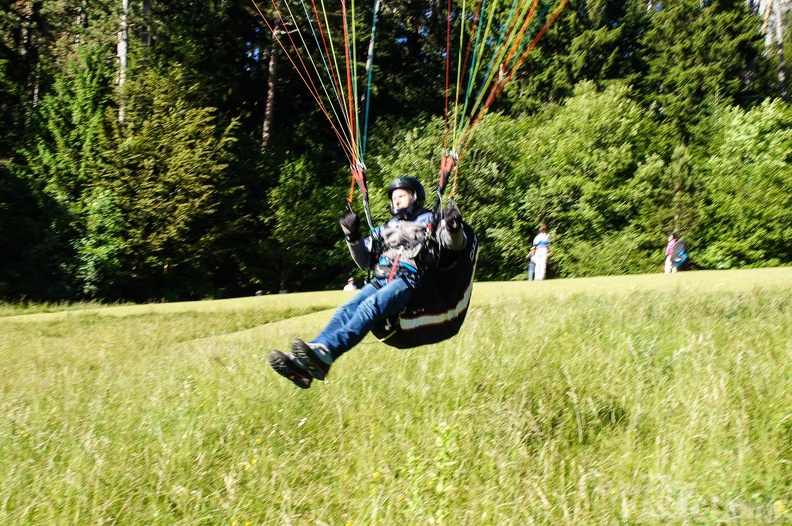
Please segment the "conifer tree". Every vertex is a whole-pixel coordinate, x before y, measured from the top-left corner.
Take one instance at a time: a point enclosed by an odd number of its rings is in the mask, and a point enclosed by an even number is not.
[[[706,100],[722,99],[729,103],[749,105],[761,95],[765,82],[762,54],[763,42],[757,29],[759,21],[749,13],[748,7],[743,0],[681,0],[676,2],[664,3],[651,12],[651,24],[641,39],[645,52],[647,72],[638,82],[647,105],[651,106],[659,117],[672,123],[683,141],[695,140],[697,124],[705,117]]]

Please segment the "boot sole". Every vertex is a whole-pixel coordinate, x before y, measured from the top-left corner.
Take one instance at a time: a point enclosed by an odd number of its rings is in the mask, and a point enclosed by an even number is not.
[[[305,365],[311,375],[316,379],[320,381],[324,381],[328,370],[329,370],[329,366],[325,365],[302,340],[295,339],[292,342],[290,347],[293,355]]]
[[[312,379],[311,375],[297,366],[289,356],[277,350],[273,350],[269,356],[269,362],[272,368],[279,374],[289,380],[301,389],[307,389],[311,386]]]

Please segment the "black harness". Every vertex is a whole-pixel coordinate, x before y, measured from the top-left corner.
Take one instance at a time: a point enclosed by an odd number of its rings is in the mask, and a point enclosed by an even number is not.
[[[463,222],[462,228],[466,239],[466,246],[460,251],[441,248],[435,239],[422,251],[421,265],[416,288],[410,301],[404,310],[399,315],[379,321],[372,330],[373,334],[386,344],[399,348],[408,348],[440,342],[457,334],[465,320],[471,296],[478,250],[478,241],[474,230],[467,224]]]

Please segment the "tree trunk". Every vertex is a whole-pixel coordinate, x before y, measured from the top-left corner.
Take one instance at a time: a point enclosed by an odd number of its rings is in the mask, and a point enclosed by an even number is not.
[[[778,59],[778,76],[780,95],[782,100],[787,100],[787,89],[786,70],[784,52],[784,45],[783,24],[784,20],[782,15],[781,2],[778,0],[773,3],[773,9],[775,21],[774,26],[774,37]]]
[[[140,34],[140,42],[146,46],[151,46],[152,42],[152,36],[149,21],[149,16],[151,12],[151,0],[143,0],[142,15],[145,22],[145,28]]]
[[[119,124],[124,124],[125,118],[125,103],[123,91],[126,75],[128,55],[128,45],[129,41],[127,17],[129,5],[129,0],[122,0],[122,7],[119,20],[119,28],[117,50],[119,63],[118,78],[119,97],[118,120]]]
[[[87,7],[87,1],[83,0],[77,9],[77,11],[75,23],[78,28],[83,28],[87,27],[88,22]],[[74,46],[75,50],[83,43],[81,33],[80,31],[75,31],[75,37]]]
[[[40,63],[38,50],[34,43],[34,28],[38,23],[39,10],[34,2],[28,2],[20,5],[18,9],[19,25],[20,32],[18,45],[19,55],[26,64],[28,82],[27,86],[30,99],[31,107],[36,107],[38,102],[39,87],[40,75]]]
[[[274,43],[269,52],[268,71],[267,94],[264,119],[262,127],[261,146],[261,151],[264,152],[268,145],[271,134],[275,97],[276,77],[278,61],[278,56],[277,47]]]

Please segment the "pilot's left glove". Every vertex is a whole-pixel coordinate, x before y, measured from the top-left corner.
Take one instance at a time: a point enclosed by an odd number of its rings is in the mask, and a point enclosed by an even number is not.
[[[443,212],[443,218],[449,231],[452,232],[458,232],[462,225],[462,218],[461,214],[458,209],[452,206],[448,206]]]

